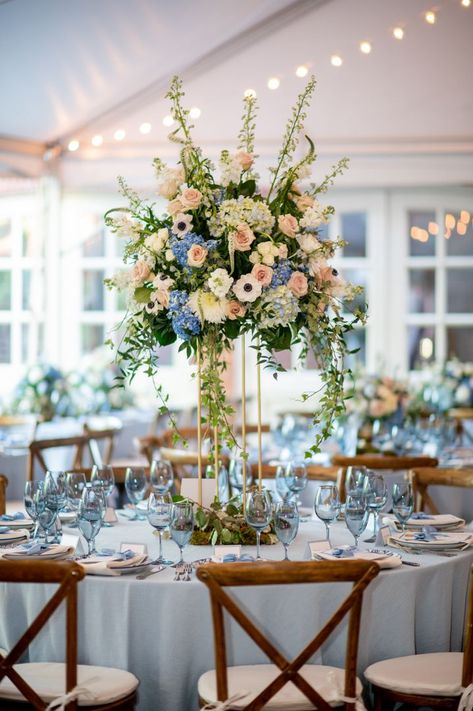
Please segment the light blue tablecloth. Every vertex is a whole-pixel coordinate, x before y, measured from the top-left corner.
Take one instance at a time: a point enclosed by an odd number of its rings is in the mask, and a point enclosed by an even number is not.
[[[138,581],[134,577],[104,578],[89,576],[79,585],[79,659],[81,663],[106,665],[129,669],[141,680],[138,710],[144,711],[197,711],[196,686],[199,675],[214,666],[212,628],[207,588],[196,579],[191,582],[173,582],[173,570],[167,570],[144,581]],[[460,649],[468,575],[473,561],[473,551],[467,551],[454,558],[431,556],[406,556],[422,563],[420,568],[407,567],[381,572],[366,593],[360,635],[359,672],[375,661],[393,656]],[[263,631],[279,642],[285,655],[295,655],[314,634],[347,592],[347,586],[326,585],[239,589],[237,595],[248,612],[257,619]],[[38,585],[8,586],[1,584],[0,646],[10,647],[50,592]],[[146,542],[152,555],[157,553],[157,543],[147,522],[126,522],[100,532],[97,541],[99,547],[118,547],[121,542]],[[31,648],[30,659],[56,661],[64,659],[64,618],[52,622]],[[265,657],[235,624],[229,624],[229,664],[266,663]],[[299,535],[289,551],[293,559],[308,558],[308,542],[323,538],[324,527],[316,520],[301,524]],[[324,648],[317,660],[342,667],[345,653],[344,633],[338,632]],[[335,524],[332,541],[336,544],[352,542],[351,536],[342,524]],[[184,558],[192,560],[209,555],[209,548],[188,546]],[[282,558],[282,546],[263,547],[265,558],[277,560]],[[171,541],[164,541],[165,555],[177,560],[177,546]],[[254,554],[254,549],[249,547],[244,551]]]

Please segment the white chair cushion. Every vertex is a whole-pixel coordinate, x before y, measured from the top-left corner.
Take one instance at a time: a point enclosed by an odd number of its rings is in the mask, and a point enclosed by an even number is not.
[[[279,671],[273,664],[262,665],[240,666],[228,667],[228,694],[229,698],[240,693],[249,692],[245,697],[233,703],[231,708],[238,709],[244,708],[248,704],[273,680],[279,675]],[[300,671],[302,677],[333,707],[341,705],[340,697],[343,693],[344,687],[344,670],[333,667],[318,665],[305,665]],[[266,704],[265,709],[285,711],[308,711],[315,709],[313,705],[293,683],[289,682]],[[216,681],[215,669],[203,674],[198,680],[198,692],[201,699],[207,703],[217,702]],[[357,695],[362,695],[362,683],[357,679]]]
[[[461,679],[462,675],[463,653],[435,653],[415,655],[396,658],[379,662],[368,667],[364,673],[367,680],[380,687],[409,694],[448,696],[461,695],[462,691]]]
[[[77,686],[85,687],[90,691],[94,698],[79,694],[78,701],[78,706],[91,706],[95,704],[111,703],[125,697],[136,689],[139,683],[138,679],[128,671],[112,668],[93,666],[77,665]],[[65,693],[65,663],[25,663],[14,665],[14,668],[40,696],[47,704]],[[25,699],[21,693],[8,678],[4,678],[0,684],[0,698],[19,701]]]

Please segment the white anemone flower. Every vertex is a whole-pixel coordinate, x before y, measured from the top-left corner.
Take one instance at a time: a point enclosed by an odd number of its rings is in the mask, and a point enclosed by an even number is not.
[[[261,295],[262,287],[255,277],[250,274],[247,274],[240,277],[234,285],[233,287],[233,291],[237,297],[241,302],[253,302]]]
[[[188,233],[192,228],[192,215],[180,212],[175,217],[171,230],[177,236],[181,237]]]

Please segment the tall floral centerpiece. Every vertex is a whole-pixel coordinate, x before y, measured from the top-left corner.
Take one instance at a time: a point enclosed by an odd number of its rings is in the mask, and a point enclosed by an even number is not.
[[[359,290],[346,283],[330,261],[342,241],[318,239],[318,231],[335,209],[318,201],[348,162],[343,158],[319,184],[309,182],[311,167],[317,156],[310,138],[306,155],[295,158],[316,79],[311,78],[298,98],[288,122],[275,167],[271,169],[269,179],[260,183],[255,168],[255,121],[257,104],[255,96],[245,96],[237,151],[222,150],[218,170],[195,143],[179,77],[172,80],[167,96],[177,128],[168,137],[180,146],[180,159],[176,167],[167,166],[158,158],[154,159],[159,204],[144,202],[120,177],[119,182],[129,207],[110,210],[105,219],[113,231],[128,240],[123,256],[128,267],[107,282],[111,288],[127,290],[128,303],[118,355],[123,377],[132,377],[142,368],[155,383],[164,408],[167,401],[159,383],[159,347],[178,342],[197,366],[200,419],[214,434],[215,462],[220,441],[235,446],[231,408],[226,402],[222,375],[227,363],[224,352],[232,350],[237,339],[249,340],[258,353],[258,374],[261,367],[282,371],[276,354],[297,344],[303,362],[311,350],[320,368],[323,388],[301,394],[304,401],[318,394],[314,423],[318,425],[312,450],[317,451],[321,441],[329,435],[333,420],[343,409],[343,358],[346,351],[344,336],[364,316],[356,311],[347,318],[345,305]],[[242,456],[247,455],[242,441]]]

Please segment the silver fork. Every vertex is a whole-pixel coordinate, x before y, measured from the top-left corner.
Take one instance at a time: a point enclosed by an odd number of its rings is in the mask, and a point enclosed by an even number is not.
[[[153,569],[144,572],[136,576],[137,581],[138,580],[144,580],[149,577],[160,572],[166,568],[166,566],[162,565],[160,565],[160,566],[152,568]]]

